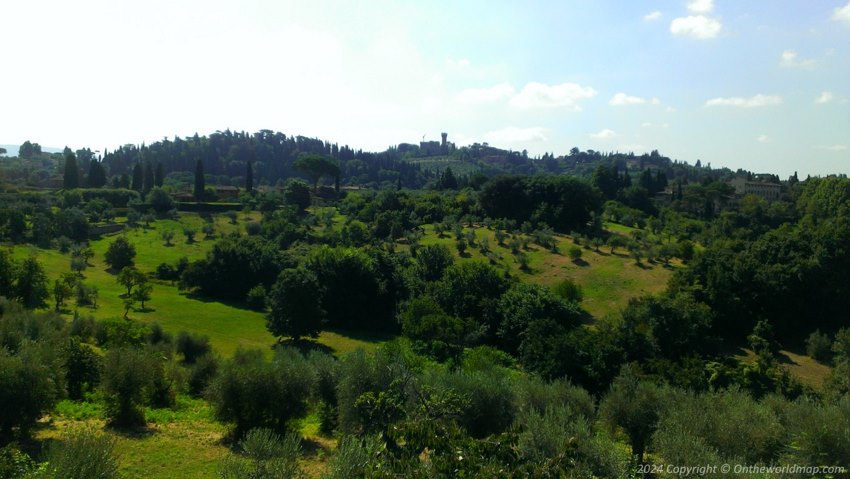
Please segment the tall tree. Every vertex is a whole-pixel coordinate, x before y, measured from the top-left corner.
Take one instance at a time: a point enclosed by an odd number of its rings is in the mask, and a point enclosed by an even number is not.
[[[158,162],[155,170],[154,177],[154,183],[156,187],[162,187],[164,183],[164,171],[162,163]]]
[[[136,191],[141,192],[143,188],[143,170],[141,164],[137,163],[134,167],[133,170],[131,188]]]
[[[315,274],[304,268],[287,269],[282,272],[273,286],[269,295],[270,311],[267,317],[267,329],[275,336],[288,336],[297,341],[304,337],[317,337],[321,329],[325,314],[315,296],[320,293],[321,288]]]
[[[49,294],[47,282],[47,277],[41,264],[33,257],[28,257],[20,266],[17,278],[15,296],[26,308],[36,308],[45,306]]]
[[[28,159],[39,155],[42,153],[41,146],[37,143],[32,143],[29,141],[25,141],[19,148],[18,157]]]
[[[74,189],[79,187],[79,173],[75,155],[69,149],[65,155],[65,163],[63,179],[63,187],[66,189]]]
[[[198,159],[196,165],[194,181],[194,188],[193,195],[196,200],[200,200],[204,197],[205,184],[204,173],[204,169],[202,160]]]
[[[253,170],[251,162],[247,162],[246,179],[246,191],[251,192],[253,191]]]
[[[297,170],[307,175],[312,181],[314,186],[314,190],[317,189],[319,180],[324,176],[328,176],[337,177],[340,172],[338,165],[324,156],[318,155],[306,155],[299,158],[293,163],[293,167]]]
[[[106,175],[102,163],[92,160],[89,165],[88,182],[88,187],[93,188],[99,188],[103,187],[106,183]]]
[[[143,184],[143,193],[145,194],[149,193],[154,186],[154,180],[155,182],[154,174],[152,166],[150,162],[146,162],[144,173]]]

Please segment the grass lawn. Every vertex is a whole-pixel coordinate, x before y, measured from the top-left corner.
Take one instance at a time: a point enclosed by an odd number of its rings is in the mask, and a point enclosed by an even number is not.
[[[258,348],[270,352],[276,340],[266,329],[264,314],[235,304],[228,304],[188,295],[169,282],[153,281],[154,288],[145,310],[130,311],[129,317],[146,322],[158,322],[167,332],[176,333],[182,330],[208,336],[214,349],[224,356],[230,356],[239,348]],[[204,240],[200,228],[204,222],[198,215],[183,213],[179,220],[156,220],[149,228],[141,227],[123,232],[136,249],[136,266],[145,273],[152,273],[161,262],[174,263],[183,256],[193,260],[202,259],[212,247],[214,240]],[[79,308],[79,314],[90,314],[98,318],[119,317],[124,315],[122,294],[126,292],[104,262],[104,254],[115,235],[90,242],[95,255],[89,268],[84,272],[86,284],[98,286],[98,308]],[[45,250],[29,246],[15,246],[13,255],[19,260],[34,254],[46,271],[51,284],[61,273],[70,271],[70,255],[53,250]],[[317,341],[337,354],[363,347],[367,349],[374,348],[375,342],[389,339],[381,336],[357,336],[328,331],[321,334]],[[224,215],[215,217],[216,230],[222,235],[242,227],[246,219],[240,214],[237,225],[232,225]],[[198,231],[195,242],[188,244],[182,230],[188,226]],[[160,235],[165,229],[175,232],[172,246],[166,246]],[[72,315],[74,306],[71,300],[63,311],[68,318]]]
[[[524,252],[529,258],[529,270],[522,270],[519,263],[507,246],[498,246],[493,229],[482,227],[475,227],[477,242],[486,237],[489,242],[489,249],[499,256],[497,266],[508,271],[522,280],[551,287],[567,277],[582,287],[584,294],[583,307],[598,319],[616,313],[627,305],[629,299],[646,294],[655,294],[663,291],[675,268],[680,267],[680,263],[673,261],[668,265],[644,262],[638,266],[623,248],[610,255],[608,247],[602,247],[598,253],[592,249],[582,248],[582,258],[577,261],[571,260],[566,253],[573,244],[572,238],[565,235],[556,235],[559,253],[554,253],[532,242]],[[463,260],[489,261],[480,251],[478,246],[469,246],[463,258],[457,253],[455,235],[450,231],[444,232],[443,237],[438,237],[431,225],[425,225],[421,245],[444,244],[451,249],[456,258]],[[471,229],[466,227],[464,233]],[[621,232],[627,235],[628,231]]]

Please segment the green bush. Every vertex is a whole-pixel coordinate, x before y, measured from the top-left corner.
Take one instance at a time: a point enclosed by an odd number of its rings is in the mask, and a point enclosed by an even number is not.
[[[185,363],[191,364],[195,363],[198,358],[211,352],[211,347],[209,344],[209,338],[205,336],[191,334],[185,331],[179,331],[176,343],[176,351],[183,355]]]
[[[241,456],[230,455],[223,461],[218,476],[223,479],[286,479],[302,477],[298,461],[301,451],[301,441],[297,434],[289,433],[282,437],[267,429],[251,429],[240,442]]]
[[[832,355],[832,342],[829,337],[829,336],[816,330],[806,339],[806,347],[807,355],[820,362],[825,363],[831,359]]]
[[[706,451],[713,451],[716,456],[726,461],[738,460],[745,464],[774,463],[782,449],[784,430],[774,410],[766,405],[758,402],[745,393],[737,390],[729,391],[682,395],[674,400],[668,401],[669,407],[661,417],[654,441],[656,451],[666,458],[678,457],[687,460],[687,454],[676,449],[676,441],[692,446],[695,451],[700,444]],[[682,464],[695,464],[693,458]],[[695,455],[696,460],[702,460],[705,456]],[[672,451],[664,449],[671,446]]]
[[[791,437],[788,443],[794,446],[786,449],[782,458],[784,463],[794,463],[810,465],[850,465],[850,396],[846,396],[834,402],[819,402],[805,398],[792,403],[785,418],[786,428]]]
[[[346,479],[362,477],[372,477],[369,473],[380,469],[379,459],[386,446],[376,437],[369,436],[361,438],[354,436],[346,436],[341,439],[334,455],[330,460],[328,466],[328,471],[322,475],[322,479]]]
[[[72,429],[65,433],[59,442],[50,444],[45,456],[49,473],[52,479],[74,479],[89,478],[106,479],[119,477],[118,468],[118,463],[115,452],[115,441],[108,436],[91,428]]]
[[[250,308],[256,311],[265,311],[267,307],[267,293],[266,289],[262,284],[258,284],[249,290],[247,295],[246,302]]]
[[[187,384],[189,394],[195,397],[201,396],[218,371],[220,365],[217,357],[212,354],[206,354],[198,358],[191,366],[188,371]]]
[[[66,376],[68,397],[77,400],[82,399],[85,392],[90,392],[100,384],[103,362],[103,358],[92,349],[89,345],[83,344],[76,338],[72,338],[68,343],[64,352],[65,360],[64,368]]]
[[[149,335],[149,329],[144,325],[136,321],[115,317],[106,319],[96,322],[95,337],[98,346],[107,346],[111,348],[120,347],[134,347],[144,344]]]
[[[389,415],[389,411],[385,411],[384,417],[375,417],[375,410],[369,412],[376,423],[369,423],[368,418],[364,416],[363,403],[364,397],[377,398],[381,392],[388,393],[394,384],[399,385],[411,376],[411,355],[409,350],[395,342],[380,346],[373,355],[368,355],[361,349],[344,356],[340,362],[339,381],[337,388],[338,413],[339,430],[344,433],[360,433],[371,430],[379,430],[381,426],[389,423],[392,419]],[[394,394],[405,392],[396,390]]]
[[[156,360],[146,351],[133,348],[114,348],[108,352],[105,359],[103,377],[103,386],[106,397],[106,411],[109,422],[117,426],[137,426],[145,424],[144,414],[142,408],[145,403],[146,397],[154,388],[157,373],[161,373],[161,366],[156,364]]]
[[[104,256],[105,261],[113,270],[118,271],[126,267],[133,266],[136,253],[135,248],[124,236],[118,236],[109,246]]]
[[[50,372],[51,363],[42,357],[37,345],[23,345],[16,355],[11,355],[6,349],[0,348],[0,444],[12,438],[14,429],[18,430],[21,437],[26,437],[29,430],[41,416],[47,410],[54,404],[60,392]]]
[[[444,387],[456,393],[466,402],[459,415],[458,424],[464,428],[471,437],[481,438],[504,431],[513,422],[516,411],[510,378],[502,371],[497,369],[487,370],[467,372],[463,371],[429,376],[429,384],[435,387]]]
[[[220,368],[220,372],[213,380],[207,389],[207,396],[213,408],[217,420],[235,425],[235,436],[240,437],[251,429],[261,427],[284,433],[292,427],[292,421],[304,416],[307,411],[307,404],[315,379],[314,373],[300,353],[289,349],[281,349],[272,361],[266,361],[261,351],[257,350],[248,351],[240,350]]]
[[[595,413],[595,403],[592,397],[587,391],[564,380],[557,380],[546,382],[534,376],[528,375],[517,379],[515,388],[516,410],[525,412],[534,410],[540,412],[559,407],[563,408],[573,416],[582,416],[590,420],[594,419]]]

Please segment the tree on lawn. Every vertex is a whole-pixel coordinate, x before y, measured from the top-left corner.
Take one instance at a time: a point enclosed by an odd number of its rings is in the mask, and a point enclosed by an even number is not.
[[[267,319],[267,329],[276,337],[289,336],[295,341],[299,341],[303,337],[317,337],[324,321],[324,313],[317,298],[321,291],[319,283],[314,273],[304,268],[283,270],[272,288],[268,298],[270,309]]]
[[[133,292],[133,287],[145,282],[146,280],[144,274],[134,267],[128,266],[121,269],[117,276],[116,281],[127,289],[126,297],[131,297]]]
[[[119,271],[128,266],[132,266],[134,263],[134,258],[136,254],[134,246],[124,236],[120,236],[109,245],[104,257],[107,264],[109,264],[112,269]]]
[[[145,310],[145,302],[151,299],[151,295],[153,288],[153,284],[149,283],[146,276],[142,275],[139,277],[140,282],[136,283],[136,289],[132,292],[132,297],[134,300],[139,302],[142,310]]]

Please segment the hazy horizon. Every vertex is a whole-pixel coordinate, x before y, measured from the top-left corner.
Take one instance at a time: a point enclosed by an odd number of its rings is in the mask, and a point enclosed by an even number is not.
[[[101,149],[224,130],[249,131],[268,129],[322,139],[374,151],[423,138],[437,140],[443,130],[459,146],[478,141],[535,155],[568,153],[570,148],[642,153],[654,149],[677,160],[789,175],[797,170],[801,176],[850,172],[850,4],[845,0],[806,2],[655,1],[639,3],[573,1],[526,4],[494,2],[369,3],[319,2],[303,5],[292,2],[160,1],[121,5],[106,1],[37,1],[8,5],[0,42],[19,47],[3,52],[15,70],[0,80],[5,92],[0,143],[19,144],[28,139],[44,146]]]

